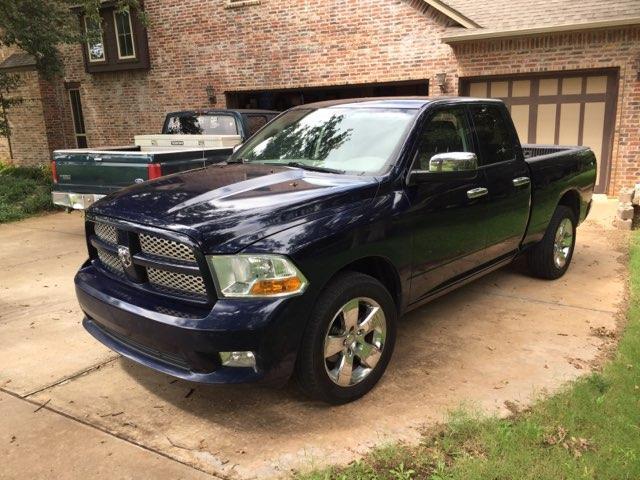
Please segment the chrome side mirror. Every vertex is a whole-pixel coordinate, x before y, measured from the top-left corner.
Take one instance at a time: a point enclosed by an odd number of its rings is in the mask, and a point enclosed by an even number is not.
[[[447,152],[434,155],[429,162],[429,173],[436,173],[467,172],[477,170],[478,166],[477,157],[473,152]]]

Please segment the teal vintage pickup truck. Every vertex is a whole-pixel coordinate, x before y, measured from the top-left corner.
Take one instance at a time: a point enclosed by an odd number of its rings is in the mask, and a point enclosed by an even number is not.
[[[201,167],[226,160],[235,147],[258,130],[276,116],[278,112],[263,110],[238,110],[219,109],[211,110],[171,112],[166,116],[161,135],[139,135],[134,137],[134,145],[63,150],[54,151],[52,166],[54,186],[52,197],[53,203],[71,209],[85,209],[103,196],[128,186],[169,174]]]

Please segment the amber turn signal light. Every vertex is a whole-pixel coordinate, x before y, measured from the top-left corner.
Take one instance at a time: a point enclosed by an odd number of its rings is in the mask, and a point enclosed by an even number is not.
[[[300,289],[302,282],[297,276],[278,279],[262,280],[256,281],[251,288],[250,293],[253,295],[275,295],[296,292]]]

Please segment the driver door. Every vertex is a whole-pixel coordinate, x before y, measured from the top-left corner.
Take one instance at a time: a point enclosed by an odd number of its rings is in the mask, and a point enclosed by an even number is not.
[[[472,157],[475,164],[475,150],[466,106],[458,105],[441,107],[429,117],[423,125],[413,163],[407,190],[411,203],[408,219],[412,234],[412,259],[411,302],[417,302],[482,264],[487,234],[486,229],[488,212],[485,173],[474,165],[460,165],[461,170],[437,168],[450,157],[461,157],[460,152],[467,152],[466,157]]]

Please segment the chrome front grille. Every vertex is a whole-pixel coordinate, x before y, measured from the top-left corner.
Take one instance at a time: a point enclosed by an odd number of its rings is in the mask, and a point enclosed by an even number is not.
[[[149,283],[159,290],[186,294],[200,296],[206,296],[206,288],[203,280],[201,276],[190,275],[162,270],[149,267],[147,271]]]
[[[113,226],[109,224],[98,222],[94,223],[94,231],[97,237],[103,241],[114,245],[118,243],[117,233],[117,229]]]
[[[177,242],[157,236],[141,233],[139,236],[140,245],[143,252],[154,256],[180,260],[190,262],[197,262],[193,251],[191,247],[185,244]]]
[[[95,220],[93,227],[95,241],[91,241],[96,253],[96,264],[106,271],[134,284],[156,291],[188,298],[201,302],[208,300],[208,293],[204,278],[200,272],[198,261],[191,245],[150,233],[139,232],[125,227],[118,227]],[[129,246],[134,266],[125,268],[118,254],[119,246]]]
[[[117,256],[105,250],[97,249],[98,258],[105,268],[113,273],[124,275],[124,270],[120,261]]]

